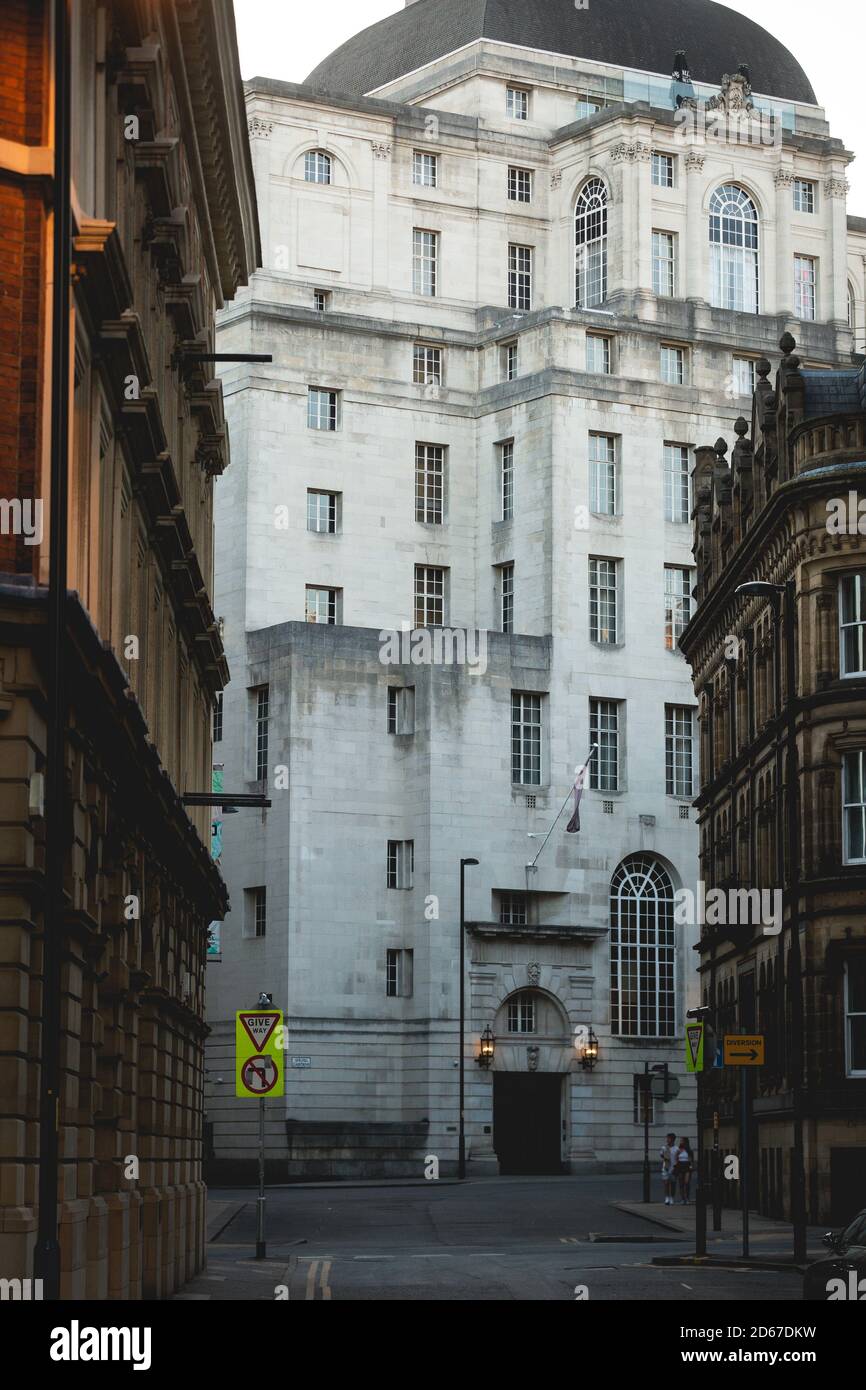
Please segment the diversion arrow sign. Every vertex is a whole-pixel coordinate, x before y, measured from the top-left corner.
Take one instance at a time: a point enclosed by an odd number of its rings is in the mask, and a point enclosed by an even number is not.
[[[725,1065],[746,1066],[764,1066],[765,1054],[765,1040],[763,1035],[725,1035],[724,1040],[724,1054],[723,1059]]]

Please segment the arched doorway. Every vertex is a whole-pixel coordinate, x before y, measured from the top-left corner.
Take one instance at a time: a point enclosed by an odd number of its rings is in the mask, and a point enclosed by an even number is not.
[[[555,997],[537,988],[519,990],[504,999],[495,1017],[496,1055],[493,1078],[493,1143],[501,1175],[557,1174],[564,1172],[563,1162],[568,1068],[571,1057],[569,1025],[564,1012]]]

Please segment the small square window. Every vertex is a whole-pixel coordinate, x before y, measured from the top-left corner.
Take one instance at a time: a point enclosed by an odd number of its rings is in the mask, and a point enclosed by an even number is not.
[[[308,390],[308,428],[320,431],[336,431],[338,424],[338,392],[311,386]]]
[[[576,105],[576,113],[575,118],[579,120],[587,118],[595,114],[604,108],[604,103],[601,98],[585,94],[579,94]]]
[[[499,897],[499,921],[502,925],[525,926],[527,922],[527,898],[525,893],[515,892],[500,892]]]
[[[510,166],[508,170],[507,189],[509,200],[527,203],[531,203],[532,193],[532,173],[531,169]]]
[[[420,344],[415,344],[413,350],[413,383],[423,385],[441,385],[443,378],[443,353],[441,348]]]
[[[307,494],[307,531],[320,534],[336,534],[338,530],[340,494],[308,489]]]
[[[314,306],[317,312],[324,312],[329,308],[330,302],[330,292],[322,289],[314,289]]]
[[[661,380],[667,384],[684,385],[687,381],[687,354],[685,348],[663,345],[660,349],[660,368]]]
[[[332,180],[332,164],[331,157],[323,151],[308,151],[305,156],[305,181],[320,184],[330,184]]]
[[[320,588],[313,586],[306,586],[306,622],[311,623],[333,625],[341,623],[342,590],[331,588]]]
[[[415,151],[413,157],[413,184],[417,186],[436,188],[438,183],[438,157],[433,154]]]
[[[529,110],[529,92],[525,89],[508,86],[506,90],[506,113],[509,118],[515,120],[528,120]]]

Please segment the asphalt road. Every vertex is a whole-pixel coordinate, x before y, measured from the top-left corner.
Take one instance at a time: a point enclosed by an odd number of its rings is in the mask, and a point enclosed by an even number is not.
[[[599,1300],[758,1302],[801,1299],[801,1278],[794,1272],[653,1266],[652,1256],[688,1253],[692,1243],[617,1208],[614,1202],[638,1198],[640,1177],[613,1176],[474,1179],[462,1185],[432,1182],[421,1186],[301,1188],[269,1189],[267,1201],[267,1260],[255,1262],[256,1194],[248,1190],[210,1192],[220,1217],[208,1253],[208,1271],[185,1287],[178,1299],[327,1301],[440,1300],[467,1301],[506,1300],[573,1301],[577,1297]]]

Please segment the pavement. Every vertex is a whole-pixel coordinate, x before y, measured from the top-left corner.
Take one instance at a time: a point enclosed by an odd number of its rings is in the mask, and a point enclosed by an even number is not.
[[[255,1260],[256,1193],[247,1189],[211,1191],[208,1207],[208,1259],[206,1271],[173,1297],[180,1301],[384,1301],[601,1300],[758,1302],[801,1299],[802,1280],[791,1261],[790,1227],[751,1214],[751,1261],[740,1262],[739,1213],[725,1211],[721,1232],[708,1231],[709,1258],[701,1264],[685,1264],[694,1253],[694,1207],[665,1207],[661,1201],[644,1206],[639,1200],[640,1174],[515,1178],[474,1178],[460,1184],[454,1181],[291,1185],[267,1190],[265,1260]],[[810,1258],[821,1253],[820,1230],[810,1231]]]

